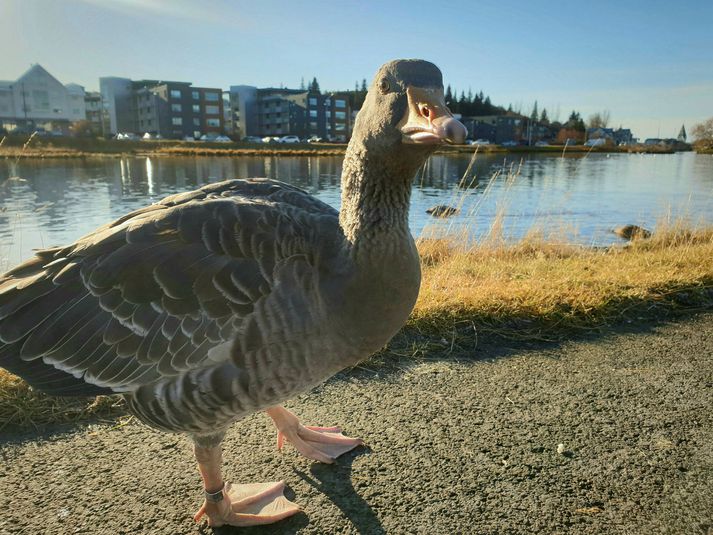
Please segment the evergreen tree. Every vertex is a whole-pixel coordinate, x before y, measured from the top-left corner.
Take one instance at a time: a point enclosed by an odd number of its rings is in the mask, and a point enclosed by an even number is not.
[[[361,88],[361,90],[365,95],[368,90],[367,82],[365,78],[363,78]]]
[[[530,119],[532,122],[536,122],[539,118],[538,105],[537,101],[535,101],[532,112],[531,111]]]
[[[484,101],[483,103],[484,113],[487,115],[492,115],[494,110],[494,108],[492,104],[489,96],[486,96]]]
[[[509,113],[513,113],[513,110],[512,105],[510,102],[507,109],[508,114]]]
[[[549,122],[549,120],[546,108],[543,108],[542,112],[540,116],[540,122],[546,124],[550,123]]]
[[[687,140],[687,134],[685,129],[685,125],[682,125],[681,129],[678,136],[678,141],[685,143]]]
[[[300,88],[300,90],[304,91],[305,89],[305,81],[303,76],[301,79]]]
[[[321,93],[318,81],[317,80],[315,76],[312,81],[309,88],[310,92],[319,93]]]
[[[445,101],[446,105],[450,108],[453,103],[453,98],[452,94],[451,87],[452,86],[448,85],[446,90],[445,97]]]

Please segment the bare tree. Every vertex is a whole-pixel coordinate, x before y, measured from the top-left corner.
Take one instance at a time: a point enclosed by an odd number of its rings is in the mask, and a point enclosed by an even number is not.
[[[713,116],[701,123],[694,125],[690,132],[696,140],[694,144],[697,150],[705,149],[708,150],[713,150]]]
[[[610,114],[609,110],[603,110],[605,111],[595,113],[589,117],[587,123],[589,128],[605,128],[608,126],[610,118]]]

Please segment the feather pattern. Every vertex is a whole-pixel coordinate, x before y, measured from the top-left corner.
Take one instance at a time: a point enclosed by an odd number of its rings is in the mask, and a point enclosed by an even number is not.
[[[269,179],[229,180],[168,198],[127,215],[67,246],[38,252],[38,256],[0,277],[0,365],[26,378],[32,385],[53,394],[125,393],[133,410],[146,422],[165,429],[198,432],[224,423],[293,391],[299,383],[322,379],[302,369],[299,336],[316,331],[324,317],[310,308],[317,285],[313,249],[334,247],[324,237],[325,229],[338,231],[338,212],[298,189]],[[287,342],[295,346],[292,351],[276,350]]]

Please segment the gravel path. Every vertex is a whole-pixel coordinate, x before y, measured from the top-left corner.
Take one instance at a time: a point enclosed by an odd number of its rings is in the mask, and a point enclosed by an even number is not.
[[[267,528],[221,529],[215,533],[421,533],[425,534],[492,533],[713,534],[713,314],[705,314],[679,323],[549,347],[510,349],[503,346],[477,349],[475,360],[421,362],[399,361],[393,370],[362,371],[341,376],[289,405],[308,424],[342,424],[348,434],[365,438],[369,446],[342,457],[336,467],[311,463],[289,448],[282,454],[276,453],[272,423],[261,413],[236,424],[226,439],[224,457],[229,481],[287,481],[290,497],[303,506],[304,513]],[[100,425],[59,429],[41,438],[4,435],[0,441],[0,533],[54,534],[87,533],[211,533],[210,529],[193,524],[191,515],[201,502],[199,479],[186,438],[158,433],[133,422],[120,427]]]

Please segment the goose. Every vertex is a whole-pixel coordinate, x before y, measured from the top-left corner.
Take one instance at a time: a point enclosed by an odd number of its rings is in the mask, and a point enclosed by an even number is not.
[[[444,218],[456,215],[461,211],[457,208],[452,206],[440,204],[427,209],[426,213],[438,218]]]
[[[209,526],[246,526],[276,522],[300,511],[283,493],[284,481],[235,485],[223,481],[221,442],[230,424],[254,412],[265,411],[278,429],[278,447],[288,440],[305,457],[326,463],[362,444],[362,440],[345,436],[339,427],[306,426],[281,404],[382,348],[403,325],[414,306],[420,287],[419,257],[407,223],[412,179],[439,143],[463,143],[467,132],[445,105],[441,71],[433,64],[422,60],[394,60],[379,68],[357,120],[343,163],[340,212],[298,188],[270,179],[228,180],[169,197],[125,215],[66,246],[41,250],[31,259],[0,276],[0,365],[48,394],[63,396],[123,394],[129,409],[141,422],[162,431],[189,435],[204,487],[204,502],[193,518],[207,517]]]
[[[651,231],[639,226],[631,224],[621,226],[613,229],[612,232],[621,238],[627,240],[632,241],[642,239],[647,239],[651,237]]]

